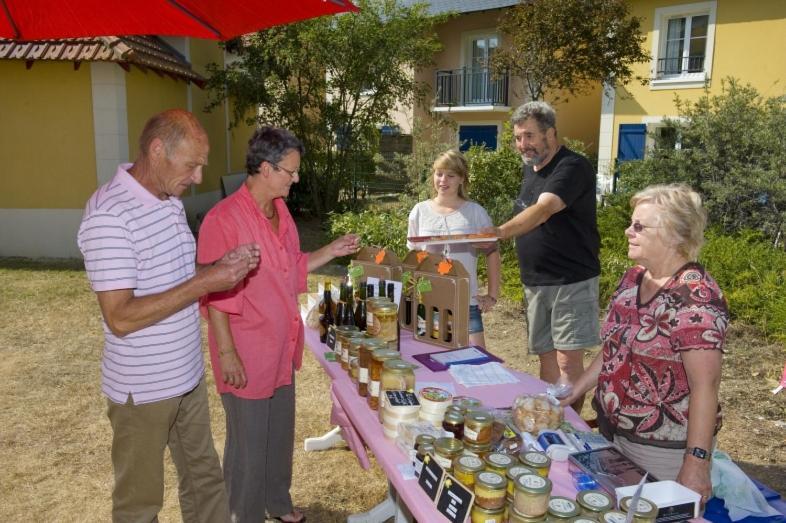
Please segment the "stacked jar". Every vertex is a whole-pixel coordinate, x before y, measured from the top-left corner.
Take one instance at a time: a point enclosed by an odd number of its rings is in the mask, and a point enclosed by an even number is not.
[[[342,364],[342,368],[347,369],[343,364],[342,356],[343,350],[343,345],[348,342],[348,338],[350,334],[355,333],[359,334],[359,330],[356,326],[346,325],[340,325],[335,328],[336,334],[336,339],[334,347],[335,356],[337,361]]]
[[[451,393],[443,389],[436,387],[424,387],[419,394],[419,399],[421,407],[419,414],[419,418],[430,423],[437,428],[442,428],[444,418],[447,408],[451,405],[452,397]]]
[[[515,485],[514,499],[512,510],[519,515],[531,518],[538,518],[544,516],[548,510],[548,504],[552,487],[552,482],[548,479],[536,474],[524,474],[517,477]]]
[[[387,297],[373,297],[367,299],[366,304],[366,314],[367,332],[369,335],[376,336],[377,332],[376,327],[374,321],[374,311],[377,304],[386,303],[391,303]]]
[[[505,477],[496,472],[485,470],[475,475],[475,485],[474,489],[475,497],[475,505],[483,509],[494,511],[502,509],[503,515],[506,502],[507,481]]]
[[[518,477],[524,474],[535,474],[534,470],[519,464],[513,464],[506,470],[507,484],[507,498],[512,504],[515,490],[515,482]]]
[[[465,415],[464,424],[463,440],[465,444],[465,454],[472,455],[483,458],[490,452],[493,418],[489,413],[482,411],[470,411]]]
[[[374,307],[374,336],[390,344],[395,344],[398,338],[398,309],[396,304],[391,302],[377,302]]]
[[[370,378],[370,369],[373,351],[382,348],[386,348],[387,344],[380,340],[373,338],[364,338],[361,344],[358,359],[358,392],[360,396],[367,397],[369,388]]]
[[[373,410],[377,410],[379,406],[382,368],[385,361],[401,357],[398,351],[385,348],[380,349],[375,349],[372,353],[372,357],[369,369],[369,387],[368,404]]]
[[[380,377],[379,400],[380,415],[379,418],[381,423],[383,421],[382,410],[386,404],[385,391],[405,391],[414,393],[415,387],[415,375],[414,373],[415,365],[396,358],[384,360]],[[415,413],[414,419],[410,421],[417,421],[417,414]]]
[[[364,342],[368,339],[365,333],[358,333],[358,336],[352,336],[348,338],[349,343],[349,347],[347,351],[348,367],[347,371],[351,379],[354,383],[358,383],[359,377],[359,357],[361,348]],[[343,353],[342,355],[342,361],[343,359]]]
[[[549,469],[550,471],[551,462],[550,458],[544,453],[536,451],[524,450],[519,455],[519,461],[525,466],[530,468],[543,477],[548,477]]]
[[[484,462],[479,458],[472,456],[461,455],[454,460],[453,469],[453,474],[457,480],[469,489],[473,489],[475,482],[475,478],[477,474],[484,470]]]
[[[385,436],[391,439],[395,439],[398,435],[398,429],[399,423],[409,423],[417,421],[417,414],[420,407],[414,394],[405,390],[393,390],[387,389],[382,394],[389,394],[394,396],[392,404],[390,401],[383,401],[381,409],[381,420],[383,424],[383,432]]]

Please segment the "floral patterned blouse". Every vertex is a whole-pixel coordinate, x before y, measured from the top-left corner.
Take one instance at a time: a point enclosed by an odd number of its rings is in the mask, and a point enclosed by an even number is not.
[[[608,314],[601,330],[603,361],[593,402],[601,431],[609,440],[615,432],[635,442],[663,447],[682,448],[686,445],[689,414],[690,389],[680,353],[685,350],[722,350],[728,323],[728,311],[724,296],[716,283],[697,262],[684,265],[647,303],[640,303],[639,291],[645,268],[637,265],[626,272],[612,298]],[[721,426],[721,414],[719,406],[716,420],[715,433]]]

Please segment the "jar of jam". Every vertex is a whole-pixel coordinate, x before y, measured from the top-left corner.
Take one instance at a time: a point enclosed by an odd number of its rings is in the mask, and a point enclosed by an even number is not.
[[[370,368],[373,350],[386,347],[386,343],[380,340],[372,338],[364,338],[360,346],[358,364],[358,392],[360,396],[367,398],[370,379]]]
[[[554,523],[567,523],[573,518],[577,517],[581,512],[580,508],[574,500],[564,497],[558,496],[554,496],[549,499],[548,506],[547,522]]]
[[[631,505],[632,497],[623,497],[620,501],[620,510],[627,514],[633,511],[633,523],[655,523],[658,513],[658,508],[655,503],[645,498],[640,497],[634,511]]]
[[[417,435],[414,445],[415,450],[419,449],[420,445],[429,444],[433,445],[436,439],[433,435],[424,433]]]
[[[472,507],[471,514],[471,523],[503,523],[507,520],[504,516],[505,511],[505,507],[494,509],[487,509],[477,504],[477,501]]]
[[[544,453],[535,451],[525,450],[519,454],[519,460],[523,465],[532,469],[543,477],[547,477],[548,475],[551,464],[551,459]]]
[[[341,349],[340,353],[337,352],[337,357],[340,356],[341,366],[349,375],[349,353],[352,339],[365,338],[365,334],[358,331],[351,331],[344,334],[342,338]]]
[[[491,452],[491,443],[479,444],[470,442],[464,439],[464,449],[463,454],[478,457],[481,459],[485,458],[487,454]]]
[[[488,413],[481,411],[472,411],[465,414],[464,431],[464,440],[472,443],[481,444],[490,443],[492,432],[493,417]]]
[[[459,440],[463,439],[464,423],[464,416],[454,411],[446,412],[442,424],[442,428],[447,431],[452,433],[454,437]]]
[[[584,490],[577,493],[576,500],[581,509],[581,516],[597,520],[603,512],[613,509],[613,502],[609,495],[599,490]]]
[[[536,474],[533,470],[520,464],[515,463],[509,467],[506,471],[506,476],[508,481],[507,488],[507,495],[509,499],[513,499],[514,495],[515,487],[515,482],[518,476],[525,474]]]
[[[506,476],[507,470],[510,466],[514,464],[514,459],[510,456],[506,454],[497,452],[493,452],[486,455],[484,459],[486,470],[490,470],[498,473],[501,475]]]
[[[400,352],[385,348],[375,349],[372,353],[372,358],[369,370],[369,378],[370,376],[369,387],[368,404],[373,410],[377,410],[379,407],[382,368],[384,361],[400,357]]]
[[[422,470],[423,465],[424,461],[426,455],[431,455],[432,457],[435,453],[435,449],[433,443],[421,443],[417,448],[414,464],[415,474],[418,478]]]
[[[479,458],[471,456],[461,455],[454,460],[453,469],[453,476],[465,486],[470,489],[474,488],[476,474],[483,470],[484,466],[483,461]]]
[[[437,438],[434,444],[435,451],[434,458],[441,467],[448,472],[452,472],[453,460],[460,455],[463,449],[463,445],[461,441],[451,437]]]
[[[359,333],[363,336],[354,336],[349,338],[348,359],[349,364],[348,373],[352,378],[351,365],[353,359],[358,360],[359,358],[359,354],[362,343],[366,340],[365,333]],[[359,369],[355,374],[353,381],[357,383],[359,373]],[[356,368],[360,369],[359,368],[359,362],[356,362]]]
[[[520,514],[531,517],[543,516],[547,513],[549,499],[552,488],[552,484],[550,480],[535,474],[522,474],[516,479],[514,497],[514,508]]]
[[[342,351],[343,349],[343,344],[347,342],[347,335],[354,332],[359,334],[359,330],[356,326],[344,325],[339,326],[335,327],[336,335],[336,339],[334,347],[334,352],[335,352],[337,361],[341,362]]]
[[[506,489],[507,481],[503,476],[495,472],[485,470],[476,474],[474,490],[475,496],[475,504],[486,509],[504,509],[506,501]]]
[[[610,511],[603,512],[600,518],[600,523],[626,523],[626,513],[616,510],[608,510]]]
[[[376,336],[378,331],[375,329],[379,326],[375,325],[374,316],[374,311],[377,305],[383,303],[391,303],[390,299],[386,297],[381,297],[377,296],[377,297],[368,298],[366,301],[366,305],[367,333],[371,335]]]
[[[374,315],[374,336],[387,342],[396,342],[398,335],[397,327],[398,321],[398,313],[397,304],[390,302],[380,302],[375,304],[373,315]]]
[[[446,411],[446,415],[449,412],[454,412],[462,416],[462,420],[465,415],[466,415],[467,409],[464,407],[458,405],[452,404],[447,407]]]

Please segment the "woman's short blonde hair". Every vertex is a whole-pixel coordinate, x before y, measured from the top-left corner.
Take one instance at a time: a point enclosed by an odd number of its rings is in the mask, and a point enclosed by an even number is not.
[[[451,149],[441,154],[434,162],[432,167],[434,173],[438,170],[445,170],[450,171],[461,177],[462,181],[458,190],[458,195],[463,199],[467,199],[467,194],[469,186],[469,171],[468,164],[464,155],[459,150]]]
[[[635,194],[630,201],[631,208],[635,209],[639,204],[647,203],[659,206],[663,212],[658,214],[658,225],[664,228],[665,237],[674,239],[677,243],[677,251],[691,261],[696,260],[704,242],[704,232],[707,221],[707,215],[702,203],[701,196],[695,191],[685,184],[653,185]]]

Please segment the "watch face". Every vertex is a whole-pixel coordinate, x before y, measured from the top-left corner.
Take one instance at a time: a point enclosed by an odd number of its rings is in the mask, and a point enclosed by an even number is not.
[[[689,453],[696,457],[700,459],[707,459],[708,455],[707,451],[703,449],[696,447],[694,447],[689,450]]]

